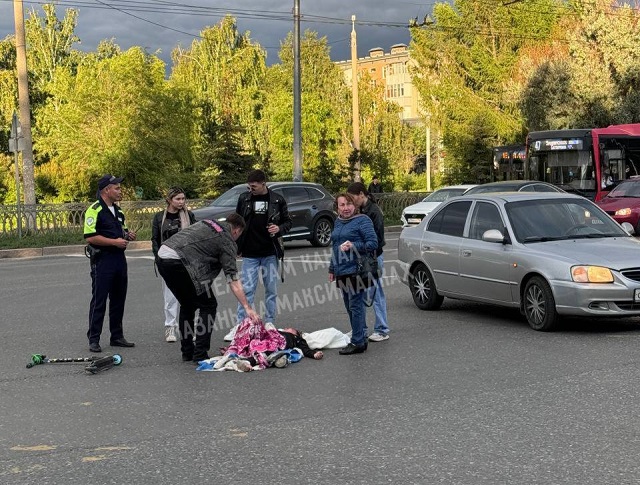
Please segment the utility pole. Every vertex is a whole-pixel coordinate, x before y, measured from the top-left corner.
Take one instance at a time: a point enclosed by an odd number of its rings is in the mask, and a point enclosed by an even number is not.
[[[16,36],[16,50],[17,62],[19,109],[24,147],[22,155],[24,199],[25,205],[32,205],[36,204],[35,197],[33,151],[30,118],[30,108],[26,52],[26,41],[24,19],[24,12],[22,0],[14,0],[14,17]]]
[[[355,27],[356,16],[352,14],[351,50],[352,72],[352,118],[353,138],[352,147],[356,152],[357,156],[355,166],[354,180],[357,182],[361,181],[360,143],[359,122],[359,97],[358,93],[357,52],[357,41]]]
[[[9,150],[14,153],[15,167],[15,180],[16,202],[17,225],[18,237],[22,238],[22,221],[21,208],[20,185],[19,156],[19,152],[23,150],[23,140],[21,126],[16,112],[14,111],[12,119],[12,123],[9,144]]]
[[[294,22],[293,49],[294,64],[293,81],[293,156],[294,160],[293,181],[299,182],[303,181],[302,165],[301,128],[301,84],[300,79],[301,75],[300,60],[300,0],[294,0],[294,8],[293,12]]]

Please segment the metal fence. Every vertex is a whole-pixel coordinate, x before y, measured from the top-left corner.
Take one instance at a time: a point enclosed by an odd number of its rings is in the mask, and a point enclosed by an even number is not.
[[[69,203],[65,204],[48,204],[20,205],[20,221],[22,234],[82,234],[85,211],[91,203]],[[150,236],[153,216],[156,212],[163,210],[166,206],[163,200],[156,201],[124,201],[119,204],[125,214],[128,227],[142,235]],[[384,193],[375,196],[385,216],[385,222],[389,225],[399,225],[402,208],[420,201],[427,193]],[[0,205],[0,238],[14,237],[18,236],[18,213],[16,205]],[[195,209],[209,204],[211,200],[197,199],[189,201],[189,209]]]

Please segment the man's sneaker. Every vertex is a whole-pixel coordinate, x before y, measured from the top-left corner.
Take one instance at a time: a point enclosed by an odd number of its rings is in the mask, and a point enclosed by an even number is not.
[[[277,368],[284,368],[288,366],[290,362],[289,356],[285,354],[286,355],[283,355],[274,361],[273,365]]]
[[[389,335],[376,332],[369,336],[369,341],[375,342],[379,342],[384,341],[389,339]]]
[[[165,326],[165,338],[166,342],[176,342],[177,340],[177,326],[173,325],[169,326]]]
[[[280,358],[284,356],[286,357],[288,355],[287,352],[281,351],[274,351],[268,355],[266,359],[269,366],[272,366],[276,364],[274,363],[280,359]]]

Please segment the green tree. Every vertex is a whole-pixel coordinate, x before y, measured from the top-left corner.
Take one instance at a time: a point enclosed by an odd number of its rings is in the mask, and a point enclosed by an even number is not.
[[[559,3],[554,0],[540,0],[525,2],[494,3],[477,0],[456,0],[453,4],[441,3],[434,7],[435,24],[412,29],[412,55],[417,64],[414,80],[424,102],[424,111],[430,113],[432,120],[442,133],[441,139],[447,154],[447,163],[459,167],[449,171],[466,179],[462,166],[475,167],[486,162],[484,158],[491,146],[522,139],[523,121],[519,108],[518,90],[514,83],[514,72],[517,65],[519,52],[526,46],[546,41],[550,36],[558,15],[556,7]],[[486,150],[477,150],[477,139],[468,135],[479,128]],[[493,134],[485,139],[484,134]]]
[[[301,119],[303,166],[303,177],[308,178],[321,173],[338,172],[346,157],[350,138],[345,130],[344,106],[348,103],[347,90],[340,69],[331,61],[326,38],[319,38],[316,32],[306,31],[302,37],[300,46],[301,82]],[[280,52],[280,63],[272,66],[267,70],[265,104],[260,122],[261,131],[259,145],[260,153],[270,153],[273,159],[272,166],[276,177],[283,180],[291,179],[293,170],[293,38],[291,32],[282,44]]]
[[[113,173],[125,177],[125,187],[142,187],[145,194],[152,196],[157,194],[157,188],[175,182],[174,177],[193,168],[190,149],[193,131],[189,100],[178,91],[164,83],[164,64],[160,59],[134,47],[122,53],[105,59],[90,55],[78,65],[76,76],[67,70],[57,70],[51,85],[51,96],[38,114],[39,120],[35,147],[49,160],[39,174],[52,182],[43,185],[56,188],[56,193],[46,195],[57,200],[74,200],[91,198],[95,192],[95,181],[102,173]]]
[[[256,121],[259,117],[263,100],[262,88],[266,66],[264,50],[250,39],[250,34],[238,32],[235,19],[227,16],[217,25],[201,32],[201,39],[194,41],[188,50],[177,48],[172,53],[173,63],[170,84],[192,98],[194,104],[195,136],[194,156],[198,169],[210,174],[220,173],[223,167],[215,165],[225,159],[214,156],[223,146],[227,150],[235,150],[235,156],[241,157],[258,153],[257,140],[258,127]],[[204,193],[211,194],[219,185],[203,187]]]

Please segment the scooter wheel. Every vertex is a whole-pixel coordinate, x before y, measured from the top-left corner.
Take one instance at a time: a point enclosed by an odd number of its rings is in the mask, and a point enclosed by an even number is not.
[[[115,366],[120,365],[122,362],[122,356],[118,354],[114,354],[113,357],[113,361]]]

